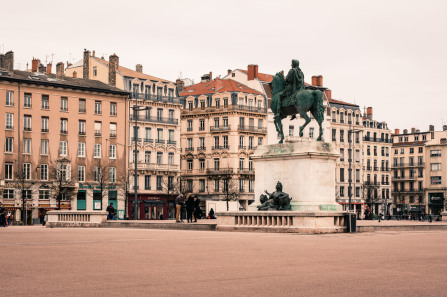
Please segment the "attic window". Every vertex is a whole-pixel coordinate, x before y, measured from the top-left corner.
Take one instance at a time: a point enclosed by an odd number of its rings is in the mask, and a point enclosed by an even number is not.
[[[235,73],[232,73],[232,77],[235,77]]]
[[[0,75],[5,76],[11,76],[11,73],[10,73],[6,71],[0,71]]]
[[[194,90],[188,90],[188,93],[190,93],[194,92]]]
[[[211,87],[211,90],[215,90],[214,86],[212,89]]]
[[[34,75],[33,75],[28,76],[32,79],[36,80],[40,80],[40,78],[39,77]]]
[[[210,85],[211,84],[207,84],[206,86],[205,84],[205,87],[209,87]]]

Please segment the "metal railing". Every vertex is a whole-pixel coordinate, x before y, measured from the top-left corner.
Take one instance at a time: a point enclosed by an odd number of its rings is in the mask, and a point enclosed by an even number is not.
[[[173,124],[177,125],[178,123],[178,119],[162,117],[157,117],[143,116],[141,115],[137,116],[131,115],[129,119],[135,121],[135,119],[138,121],[152,122],[168,124]]]
[[[225,149],[229,149],[229,146],[212,146],[212,150]]]
[[[261,127],[261,128],[253,126],[244,126],[238,125],[237,129],[239,130],[237,131],[246,131],[250,132],[265,133],[267,132],[267,129]]]
[[[171,96],[164,96],[151,94],[141,93],[136,93],[132,92],[131,94],[131,98],[134,99],[151,100],[149,101],[168,103],[173,103],[180,104],[181,102],[180,98]]]
[[[214,126],[210,126],[210,131],[213,132],[227,131],[231,130],[231,126],[229,125],[227,126],[216,127]]]
[[[94,135],[97,136],[101,136],[101,130],[95,130]]]
[[[229,174],[233,174],[233,169],[207,169],[206,172],[206,174],[213,175],[220,175]]]
[[[392,167],[418,167],[422,167],[424,166],[424,162],[420,162],[416,163],[404,163],[392,164]]]
[[[137,163],[137,170],[150,170],[161,171],[159,170],[168,171],[178,171],[180,167],[178,166],[180,165],[168,164],[146,163]],[[135,163],[133,162],[131,162],[131,168],[133,168],[135,167]]]

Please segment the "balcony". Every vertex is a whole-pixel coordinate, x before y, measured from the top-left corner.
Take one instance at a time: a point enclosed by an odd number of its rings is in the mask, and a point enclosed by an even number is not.
[[[178,125],[178,119],[162,117],[153,117],[141,116],[137,116],[131,115],[130,118],[130,120],[135,121],[135,119],[138,121],[149,122],[158,123],[169,124]]]
[[[81,136],[85,136],[86,134],[86,132],[84,131],[79,131],[78,135]]]
[[[155,95],[151,94],[139,93],[131,93],[131,98],[134,99],[139,99],[152,101],[157,102],[170,103],[181,104],[181,102],[180,98],[176,97],[168,96]]]
[[[207,148],[203,146],[201,147],[197,147],[197,151],[205,151],[206,149]]]
[[[101,136],[101,130],[95,130],[94,135],[97,136]]]
[[[390,169],[385,167],[381,167],[380,170],[384,172],[387,172],[392,171]]]
[[[229,149],[229,146],[212,146],[212,150],[227,149]]]
[[[250,132],[259,133],[266,133],[268,129],[264,128],[261,127],[261,128],[253,126],[242,126],[238,125],[237,130],[238,128],[238,131]]]
[[[379,169],[379,167],[375,166],[373,168],[374,171],[378,171]]]
[[[133,137],[132,136],[131,141],[133,142],[137,141],[135,142],[140,142],[141,140],[141,138],[137,138]]]
[[[237,147],[240,149],[246,149],[246,146],[240,145]]]
[[[391,192],[396,193],[422,193],[423,191],[423,189],[405,189],[397,190],[395,189]]]
[[[194,150],[194,148],[192,147],[187,147],[186,149],[185,147],[185,152],[193,152]]]
[[[392,164],[393,169],[394,168],[398,168],[413,167],[424,167],[425,162],[418,162],[420,163],[415,164],[417,163],[404,163]]]
[[[154,141],[154,140],[149,138],[145,138],[144,141],[144,142],[149,143],[153,143]]]
[[[233,174],[233,169],[207,169],[206,172],[207,175],[226,175]]]
[[[391,143],[391,139],[377,138],[372,137],[364,136],[363,140],[365,141],[376,142],[387,143]]]
[[[176,141],[172,140],[168,140],[167,143],[169,145],[176,145]]]
[[[250,106],[240,105],[230,105],[231,109],[236,110],[248,111],[262,113],[267,113],[267,108],[263,107]]]
[[[41,132],[45,133],[49,132],[49,129],[47,128],[43,128],[42,127]]]
[[[254,170],[244,169],[238,169],[237,173],[243,175],[253,175],[255,174]]]
[[[179,165],[167,164],[147,163],[137,163],[137,170],[157,171],[174,171],[178,172],[180,168]],[[135,168],[135,163],[131,162],[129,166],[131,170]]]
[[[161,139],[156,139],[155,143],[156,142],[158,144],[165,144],[166,141]]]
[[[231,130],[231,126],[230,125],[228,126],[224,126],[220,127],[210,126],[210,131],[213,132],[222,132],[229,131]]]
[[[366,186],[379,186],[381,185],[380,182],[368,181],[367,181],[363,184]]]
[[[417,178],[416,176],[410,177],[411,176],[407,177],[403,176],[399,176],[397,177],[392,177],[393,180],[402,180],[400,181],[409,180],[416,180]]]
[[[117,135],[116,130],[111,130],[110,133],[110,137],[116,137]]]
[[[68,134],[68,131],[66,130],[62,130],[64,129],[60,130],[60,133],[63,134]]]
[[[32,127],[24,127],[24,131],[32,131],[31,128]]]
[[[248,149],[249,150],[256,150],[257,146],[250,146],[249,144]]]

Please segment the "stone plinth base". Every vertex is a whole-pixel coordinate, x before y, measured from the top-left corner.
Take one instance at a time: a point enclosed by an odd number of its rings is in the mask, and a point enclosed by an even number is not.
[[[336,195],[335,190],[336,170],[335,163],[340,154],[332,144],[308,140],[302,140],[302,141],[271,145],[261,146],[257,149],[251,157],[255,163],[255,202],[249,208],[250,211],[255,211],[260,204],[259,199],[266,189],[270,193],[274,191],[278,180],[283,184],[283,192],[288,194],[292,197],[291,206],[291,211],[308,212],[333,211],[341,211],[342,207],[335,200]]]
[[[246,212],[231,212],[217,213],[217,230],[228,231],[253,231],[268,232],[291,233],[306,233],[310,234],[327,233],[334,233],[345,232],[346,228],[345,220],[346,212],[308,212],[286,211],[248,211]]]
[[[75,211],[57,210],[47,212],[47,218],[46,227],[99,227],[99,225],[107,220],[107,211]]]
[[[442,218],[442,221],[446,222],[447,220],[447,210],[446,212],[442,212],[441,214]]]

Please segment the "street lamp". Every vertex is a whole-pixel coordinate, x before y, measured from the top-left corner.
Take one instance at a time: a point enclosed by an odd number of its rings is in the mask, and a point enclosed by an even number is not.
[[[349,184],[348,189],[348,195],[349,201],[348,205],[349,225],[349,232],[352,232],[352,229],[351,214],[350,214],[352,206],[352,158],[353,156],[352,143],[354,139],[353,135],[362,132],[362,130],[358,130],[353,129],[352,125],[352,121],[350,125],[350,130],[348,130],[348,134],[349,152],[349,160],[348,158],[349,165],[348,174],[349,172],[348,180]]]
[[[149,107],[147,106],[141,106],[136,104],[132,106],[134,119],[135,119],[134,131],[133,135],[135,145],[134,150],[134,212],[133,219],[136,220],[137,218],[138,209],[137,198],[138,193],[136,192],[138,191],[137,186],[137,164],[138,162],[137,157],[138,159],[137,150],[137,143],[138,137],[137,133],[138,114],[139,111],[145,111],[149,109]]]

